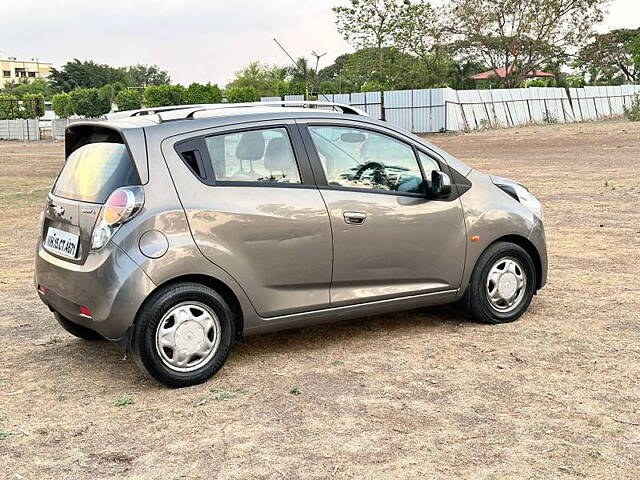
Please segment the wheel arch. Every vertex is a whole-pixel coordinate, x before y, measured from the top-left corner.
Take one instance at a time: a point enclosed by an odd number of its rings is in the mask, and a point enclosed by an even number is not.
[[[242,337],[244,326],[244,316],[240,301],[234,291],[226,284],[222,281],[214,277],[204,274],[185,274],[167,280],[159,285],[151,292],[140,306],[135,316],[134,325],[138,318],[139,313],[142,309],[156,293],[169,286],[178,283],[190,282],[200,284],[208,287],[219,293],[228,303],[234,315],[235,335],[236,339]]]
[[[515,234],[511,234],[500,237],[494,240],[485,250],[489,248],[496,243],[501,242],[507,242],[515,244],[523,248],[530,256],[533,261],[536,272],[536,292],[541,288],[542,276],[542,263],[540,255],[536,247],[530,240],[523,236]]]

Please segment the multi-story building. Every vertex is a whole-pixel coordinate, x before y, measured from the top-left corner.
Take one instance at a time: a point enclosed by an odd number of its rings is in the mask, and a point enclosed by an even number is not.
[[[17,60],[14,56],[7,59],[0,59],[0,88],[11,82],[31,81],[37,78],[45,78],[50,74],[51,68],[51,63],[46,63],[38,61],[34,59],[30,60]]]

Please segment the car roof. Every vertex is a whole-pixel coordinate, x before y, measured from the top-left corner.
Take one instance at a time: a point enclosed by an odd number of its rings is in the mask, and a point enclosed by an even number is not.
[[[74,122],[71,126],[86,123],[119,129],[143,128],[170,136],[202,129],[241,123],[300,118],[359,119],[374,123],[381,123],[364,114],[357,114],[337,112],[329,107],[313,108],[290,106],[283,107],[273,106],[230,106],[226,108],[222,106],[211,107],[207,106],[191,105],[187,107],[175,107],[171,109],[160,110],[156,113],[152,109],[148,112],[143,110],[141,114],[119,115],[107,120],[80,122]]]
[[[204,105],[170,107],[156,113],[123,116],[109,120],[79,122],[71,124],[68,128],[81,124],[98,125],[119,130],[143,129],[154,138],[160,140],[175,136],[217,127],[275,120],[302,119],[331,120],[351,120],[359,123],[379,126],[390,130],[424,146],[445,159],[449,164],[465,176],[471,171],[470,167],[448,153],[414,134],[383,121],[370,117],[363,112],[361,114],[337,112],[330,107],[310,108],[295,106],[262,106],[258,105],[232,106],[228,107]]]

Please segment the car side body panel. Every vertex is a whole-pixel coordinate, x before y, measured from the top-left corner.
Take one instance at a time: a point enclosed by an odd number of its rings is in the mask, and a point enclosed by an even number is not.
[[[409,196],[393,195],[370,192],[359,192],[323,189],[322,194],[328,207],[332,225],[334,248],[334,265],[331,289],[331,306],[338,306],[410,295],[455,289],[459,287],[463,272],[465,253],[465,235],[463,217],[459,199],[449,202]],[[366,214],[366,221],[361,225],[346,224],[343,212],[358,211]]]
[[[328,307],[332,252],[331,230],[325,205],[317,188],[312,185],[280,185],[250,186],[208,185],[202,182],[187,168],[174,149],[175,143],[185,138],[179,136],[162,142],[162,151],[177,189],[195,243],[206,259],[235,279],[250,298],[255,311],[263,318]],[[214,129],[204,133],[205,135],[221,133],[228,129]]]

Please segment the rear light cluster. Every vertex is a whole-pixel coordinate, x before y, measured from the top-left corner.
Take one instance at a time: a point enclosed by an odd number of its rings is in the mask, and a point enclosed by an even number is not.
[[[140,210],[144,203],[144,193],[141,186],[130,186],[120,188],[114,191],[108,198],[102,209],[101,216],[96,227],[93,232],[91,242],[91,250],[99,250],[110,240],[120,226],[133,218]]]

